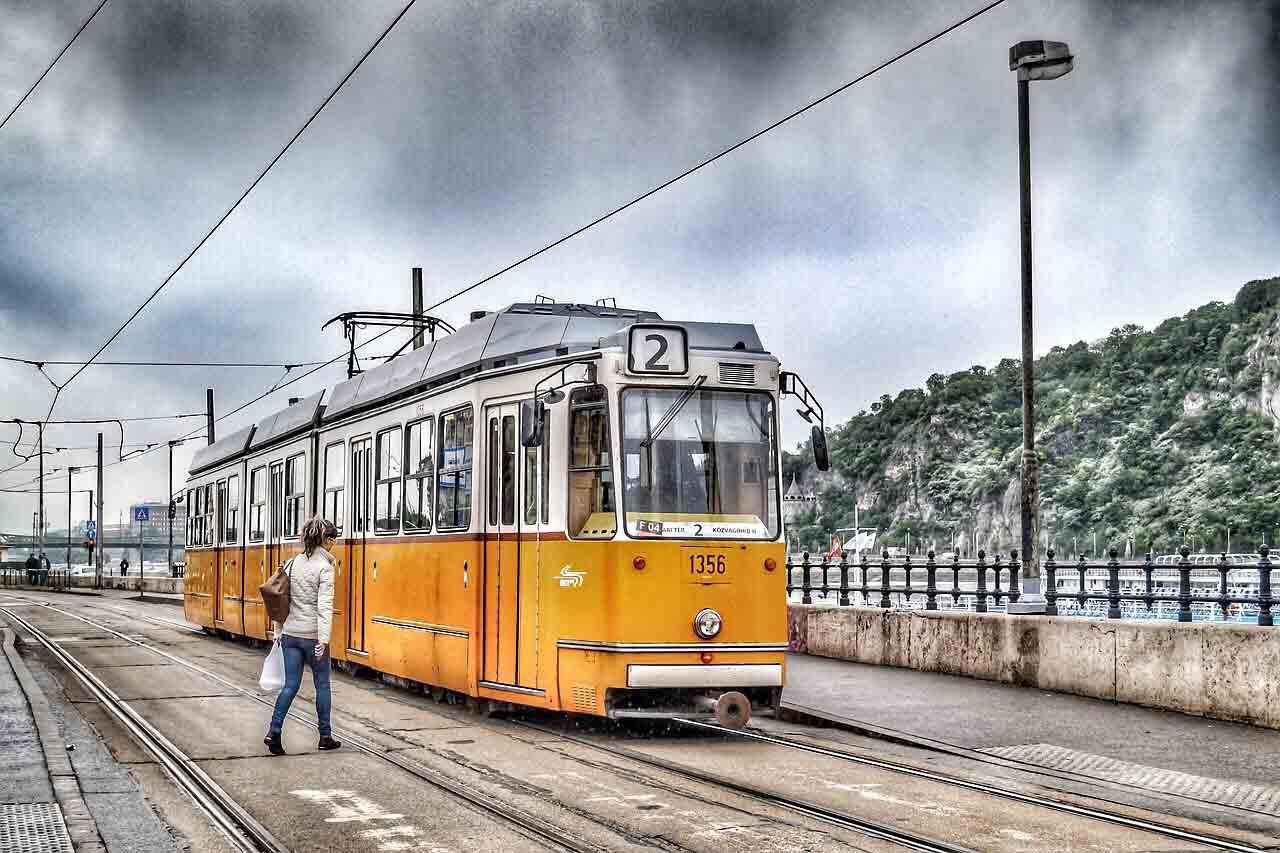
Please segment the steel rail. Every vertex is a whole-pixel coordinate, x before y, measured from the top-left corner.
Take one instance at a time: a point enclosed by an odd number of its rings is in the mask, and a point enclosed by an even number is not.
[[[335,735],[340,734],[342,741],[363,753],[396,766],[418,779],[443,790],[478,810],[556,849],[577,853],[607,853],[608,849],[570,836],[553,824],[503,803],[487,795],[474,791],[442,774],[435,773],[394,753],[389,752],[349,731],[335,729]],[[274,707],[274,703],[205,668],[88,618],[40,601],[44,608],[90,625],[211,679],[228,688],[267,707]],[[199,629],[172,621],[136,614],[126,614],[130,617],[178,627],[196,633],[204,633]],[[288,717],[316,729],[317,723],[292,710]],[[124,611],[106,607],[124,616]]]
[[[970,849],[931,839],[825,807],[729,780],[722,777],[622,747],[612,746],[550,728],[520,720],[510,720],[513,724],[535,731],[556,736],[570,742],[653,767],[677,775],[731,791],[741,796],[803,815],[818,821],[924,853],[974,853]]]
[[[752,731],[727,729],[716,725],[688,719],[675,719],[679,724],[808,752],[986,794],[1023,803],[1165,836],[1235,853],[1264,853],[1271,848],[1254,846],[1227,838],[1182,829],[1171,825],[1078,805],[929,770],[894,761],[857,755],[852,753]]]
[[[762,790],[730,782],[721,778],[626,750],[609,748],[578,737],[538,727],[522,721],[511,720],[516,725],[556,735],[565,740],[616,753],[640,762],[658,766],[667,771],[693,778],[713,786],[732,790],[740,795],[803,815],[822,822],[924,853],[974,853],[968,849],[939,842],[813,804],[791,799]],[[71,617],[151,651],[173,662],[204,675],[265,705],[271,704],[257,695],[206,669],[169,653],[144,643],[88,618],[41,602],[46,608]],[[189,624],[142,614],[137,614],[103,604],[93,604],[94,607],[203,635],[205,631]],[[391,761],[416,776],[422,775],[416,766],[405,766],[404,760],[371,747],[365,747],[370,754]],[[290,717],[315,727],[313,722],[291,712]],[[342,738],[360,747],[356,739],[347,731]]]
[[[6,607],[0,609],[8,619],[19,625],[56,658],[61,665],[71,672],[100,704],[162,768],[179,787],[186,792],[209,817],[220,832],[239,850],[249,853],[289,853],[289,849],[214,781],[189,757],[157,730],[82,664],[39,628]]]

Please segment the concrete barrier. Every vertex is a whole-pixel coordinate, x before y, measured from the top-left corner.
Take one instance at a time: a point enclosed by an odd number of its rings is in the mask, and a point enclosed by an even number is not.
[[[143,581],[143,591],[153,593],[182,594],[184,590],[184,579],[167,577],[145,577]],[[124,576],[112,575],[103,577],[102,582],[103,588],[120,590],[137,591],[139,580],[137,576]],[[89,575],[72,576],[72,587],[77,588],[94,588],[94,575]]]
[[[789,644],[793,651],[869,664],[964,676],[1176,711],[1194,715],[1280,729],[1280,629],[1236,624],[1127,620],[1101,620],[1076,617],[1013,616],[952,611],[929,611],[789,604]]]

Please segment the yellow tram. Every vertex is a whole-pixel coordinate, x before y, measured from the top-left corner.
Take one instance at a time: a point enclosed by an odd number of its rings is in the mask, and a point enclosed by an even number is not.
[[[744,725],[752,709],[773,705],[784,682],[787,636],[777,414],[781,393],[799,393],[804,415],[822,412],[795,375],[783,373],[750,324],[668,323],[652,312],[540,302],[516,304],[495,313],[476,312],[462,329],[312,396],[196,452],[186,487],[189,523],[185,585],[185,617],[211,630],[266,640],[271,634],[257,587],[300,546],[300,527],[316,511],[339,524],[332,657],[475,700],[613,717],[658,717],[715,713],[725,724]]]

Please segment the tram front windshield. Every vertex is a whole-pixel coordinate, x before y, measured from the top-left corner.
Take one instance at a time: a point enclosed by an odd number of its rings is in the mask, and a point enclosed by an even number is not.
[[[775,413],[771,396],[767,393],[712,390],[631,388],[622,393],[624,510],[627,534],[639,538],[775,539],[779,530]]]

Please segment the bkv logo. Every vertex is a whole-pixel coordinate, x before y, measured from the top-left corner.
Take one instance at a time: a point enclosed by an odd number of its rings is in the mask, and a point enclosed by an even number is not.
[[[584,583],[586,571],[574,571],[570,564],[566,564],[560,571],[558,577],[560,587],[581,587]]]

